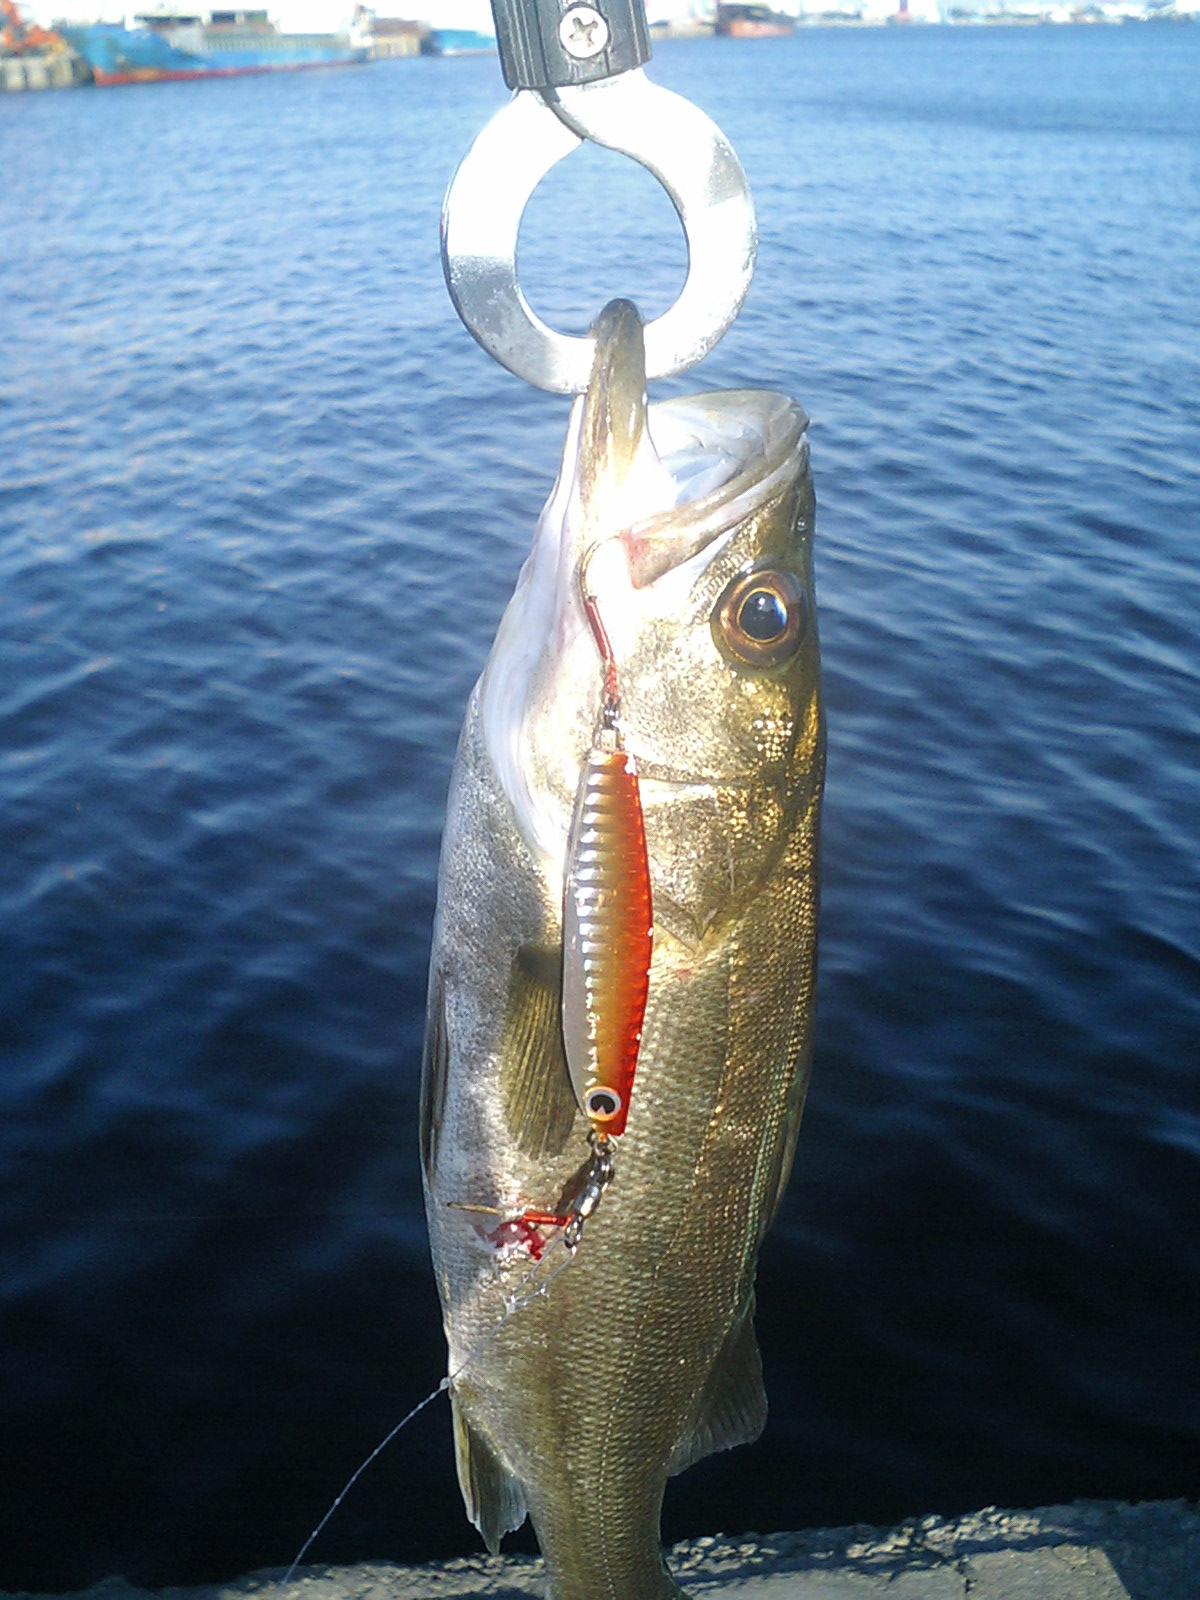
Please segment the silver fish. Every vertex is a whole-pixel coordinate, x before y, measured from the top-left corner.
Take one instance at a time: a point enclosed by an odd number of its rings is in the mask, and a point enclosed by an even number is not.
[[[813,1022],[824,735],[811,566],[813,501],[803,412],[778,393],[733,390],[647,406],[641,321],[628,302],[613,302],[599,318],[593,382],[573,408],[561,472],[467,713],[450,788],[433,944],[421,1112],[421,1148],[433,1258],[447,1333],[458,1475],[468,1514],[491,1548],[530,1515],[544,1556],[552,1600],[660,1600],[680,1594],[660,1555],[660,1513],[667,1478],[710,1452],[757,1438],[767,1411],[753,1320],[756,1256],[788,1178],[807,1081]],[[638,772],[654,921],[648,995],[625,1132],[598,1147],[567,1068],[563,1037],[563,896],[581,771],[594,744],[602,672],[579,581],[584,561],[621,680],[621,733]],[[599,1147],[614,1174],[572,1257],[558,1225],[595,1172]]]

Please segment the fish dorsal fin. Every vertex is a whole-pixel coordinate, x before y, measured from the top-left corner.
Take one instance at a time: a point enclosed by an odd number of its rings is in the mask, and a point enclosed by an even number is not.
[[[676,1474],[710,1454],[758,1439],[766,1422],[767,1405],[762,1376],[761,1360],[753,1325],[754,1299],[752,1295],[746,1309],[731,1329],[714,1362],[694,1410],[691,1426],[679,1443],[670,1464],[670,1474]]]
[[[559,947],[523,945],[513,961],[501,1057],[501,1097],[509,1135],[522,1151],[533,1156],[559,1155],[570,1137],[579,1112],[564,1052],[561,1024],[562,955]]]
[[[490,1446],[466,1419],[453,1391],[451,1399],[457,1474],[468,1518],[479,1530],[490,1553],[497,1556],[503,1535],[520,1527],[526,1519],[527,1510],[520,1484],[501,1463]]]

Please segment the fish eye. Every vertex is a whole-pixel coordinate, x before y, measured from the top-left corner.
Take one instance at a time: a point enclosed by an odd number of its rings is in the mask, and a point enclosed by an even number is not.
[[[726,589],[713,613],[712,627],[719,649],[736,663],[760,667],[778,667],[796,653],[807,629],[807,599],[799,579],[790,571],[770,569],[740,574]]]
[[[588,1116],[600,1121],[610,1121],[618,1115],[622,1104],[621,1097],[616,1091],[604,1086],[599,1086],[588,1090],[585,1096],[585,1109]]]
[[[749,637],[760,643],[773,643],[785,632],[788,625],[788,614],[786,604],[776,591],[756,587],[740,601],[736,619],[738,627]]]

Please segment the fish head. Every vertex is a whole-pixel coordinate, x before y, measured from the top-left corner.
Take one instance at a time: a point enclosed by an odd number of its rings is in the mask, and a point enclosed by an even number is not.
[[[597,353],[590,388],[574,404],[560,473],[480,684],[481,719],[492,765],[521,833],[543,867],[549,902],[560,896],[569,829],[582,764],[596,736],[605,667],[583,597],[590,593],[616,668],[621,736],[639,771],[658,927],[691,950],[741,908],[776,862],[798,808],[818,803],[824,746],[811,560],[813,505],[804,413],[784,396],[762,390],[723,391],[647,405],[641,321],[628,301],[609,305],[596,325]]]

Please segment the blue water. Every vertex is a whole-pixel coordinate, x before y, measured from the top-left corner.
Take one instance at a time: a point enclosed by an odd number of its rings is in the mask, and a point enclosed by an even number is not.
[[[439,827],[457,725],[556,464],[566,411],[492,366],[456,322],[439,280],[437,209],[451,165],[502,95],[495,60],[401,62],[337,74],[0,99],[0,442],[0,905],[1,1457],[6,1462],[0,1584],[61,1589],[119,1571],[140,1582],[199,1581],[286,1562],[348,1472],[443,1369],[414,1155],[417,1060]],[[811,409],[830,745],[818,1063],[793,1186],[762,1261],[759,1307],[773,1418],[762,1443],[699,1466],[672,1489],[668,1534],[775,1528],[1097,1496],[1193,1495],[1200,1484],[1200,1424],[1195,1395],[1200,1154],[1200,314],[1200,28],[812,32],[790,41],[662,45],[654,75],[706,105],[740,149],[760,205],[762,263],[743,318],[690,384],[780,386]],[[577,328],[614,292],[661,311],[680,283],[685,256],[667,200],[629,163],[589,152],[561,167],[530,208],[522,268],[540,310]],[[314,1559],[423,1558],[477,1548],[454,1486],[447,1412],[435,1407],[367,1475],[314,1550]]]

